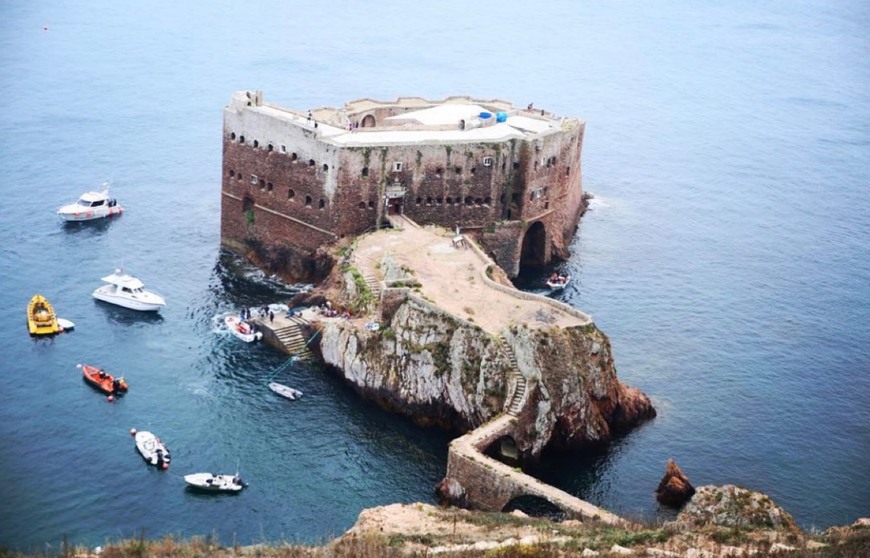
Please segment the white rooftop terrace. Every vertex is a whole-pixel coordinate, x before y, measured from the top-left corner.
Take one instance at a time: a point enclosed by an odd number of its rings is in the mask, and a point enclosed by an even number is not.
[[[464,104],[452,103],[430,107],[385,118],[385,128],[365,128],[352,131],[321,124],[321,136],[337,144],[346,146],[375,144],[380,145],[420,144],[449,142],[454,143],[490,141],[503,141],[525,137],[559,129],[561,122],[550,119],[535,118],[521,115],[508,115],[504,122],[496,122],[496,114],[477,104]],[[433,128],[429,129],[413,129],[414,124]],[[460,121],[466,121],[466,129],[460,129]],[[481,118],[480,113],[490,113],[489,118]],[[410,127],[390,129],[392,125],[400,127],[404,125]]]
[[[482,142],[499,142],[514,139],[528,139],[545,133],[560,131],[564,119],[558,119],[548,114],[518,109],[503,101],[496,103],[486,102],[482,105],[474,102],[458,102],[452,100],[385,118],[375,127],[347,129],[347,123],[351,118],[345,110],[325,107],[314,110],[314,118],[309,120],[307,115],[276,105],[266,103],[249,105],[245,108],[298,126],[315,130],[319,139],[342,146],[399,145]],[[244,92],[239,92],[234,99],[240,107],[245,101]],[[501,122],[497,122],[497,112],[507,112],[507,117]],[[375,101],[368,101],[369,108],[383,104]],[[490,113],[490,118],[480,118],[481,113]],[[489,104],[498,108],[507,110],[493,110]],[[464,130],[459,124],[465,120]]]

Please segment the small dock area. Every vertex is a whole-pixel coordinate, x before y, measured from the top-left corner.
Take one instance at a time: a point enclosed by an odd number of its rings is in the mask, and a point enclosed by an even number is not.
[[[256,324],[257,329],[263,333],[263,341],[289,355],[299,357],[303,359],[310,359],[312,355],[307,346],[312,337],[307,333],[306,326],[312,323],[317,315],[313,310],[307,309],[301,312],[297,312],[291,315],[285,312],[275,313],[273,318],[266,316],[251,317],[250,321]]]

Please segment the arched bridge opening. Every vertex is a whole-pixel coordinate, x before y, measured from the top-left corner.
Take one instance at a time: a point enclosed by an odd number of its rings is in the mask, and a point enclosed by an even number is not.
[[[512,467],[519,467],[521,464],[520,456],[516,442],[512,436],[505,435],[500,437],[487,447],[483,453],[488,456]]]
[[[548,260],[548,255],[546,249],[546,230],[542,222],[536,221],[528,228],[523,237],[521,252],[520,267],[521,269],[530,267],[537,268],[544,266]]]
[[[554,521],[561,521],[568,518],[568,514],[563,510],[548,500],[539,496],[531,495],[521,495],[509,501],[501,511],[507,513],[516,510],[520,511],[531,517],[544,518]]]

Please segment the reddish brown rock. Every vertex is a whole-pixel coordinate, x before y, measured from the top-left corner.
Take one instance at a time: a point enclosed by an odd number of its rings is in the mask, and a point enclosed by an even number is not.
[[[691,484],[686,476],[672,458],[668,460],[665,473],[656,491],[656,498],[661,504],[672,507],[680,507],[692,498],[695,493],[695,489]]]
[[[442,505],[450,505],[462,507],[467,507],[467,495],[465,490],[457,480],[449,477],[446,477],[436,485],[435,490],[439,498]]]

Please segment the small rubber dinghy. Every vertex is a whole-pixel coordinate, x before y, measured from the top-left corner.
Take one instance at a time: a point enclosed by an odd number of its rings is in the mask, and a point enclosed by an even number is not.
[[[146,462],[162,470],[168,469],[171,457],[168,449],[160,439],[152,433],[148,431],[131,431],[135,438],[136,447]]]
[[[210,492],[239,492],[244,489],[247,485],[238,475],[217,474],[209,473],[195,473],[184,476],[184,481],[190,486],[199,490]]]
[[[98,367],[86,364],[78,364],[77,367],[82,369],[83,377],[86,382],[97,389],[109,395],[122,393],[128,391],[128,385],[123,377],[117,378]]]
[[[302,397],[303,393],[301,391],[276,382],[272,382],[267,385],[271,390],[280,395],[291,400],[294,400]]]

